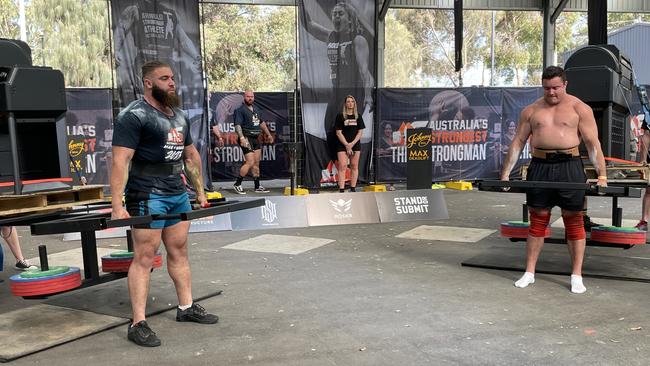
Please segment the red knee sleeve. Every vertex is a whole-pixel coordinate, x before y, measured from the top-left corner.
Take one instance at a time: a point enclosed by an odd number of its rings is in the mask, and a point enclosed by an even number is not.
[[[541,238],[545,237],[545,233],[551,216],[550,211],[548,214],[544,215],[539,214],[534,211],[530,211],[529,236]]]
[[[566,216],[562,215],[565,228],[566,236],[568,240],[580,240],[586,238],[586,233],[584,227],[583,214],[576,214],[574,215]]]

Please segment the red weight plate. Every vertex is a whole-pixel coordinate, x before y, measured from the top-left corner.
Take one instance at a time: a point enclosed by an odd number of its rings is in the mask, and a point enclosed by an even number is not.
[[[34,296],[47,295],[65,291],[81,286],[81,278],[80,271],[70,272],[70,275],[48,280],[46,279],[41,281],[27,282],[19,282],[11,281],[11,292],[16,296]]]
[[[641,245],[646,243],[646,232],[632,232],[628,233],[619,231],[592,230],[590,238],[593,241],[616,244],[620,244]]]
[[[128,272],[132,260],[131,258],[127,259],[121,258],[117,259],[107,259],[103,257],[102,260],[102,272],[108,272],[115,273]],[[158,254],[154,257],[153,268],[158,268],[162,267],[162,255]]]
[[[501,236],[509,238],[528,238],[528,227],[519,225],[509,225],[509,223],[502,223],[500,227]],[[544,237],[551,237],[551,229],[547,226],[545,232]]]

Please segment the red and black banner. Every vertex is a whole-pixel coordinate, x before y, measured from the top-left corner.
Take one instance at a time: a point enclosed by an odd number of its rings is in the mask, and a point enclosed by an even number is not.
[[[366,179],[370,160],[374,102],[373,95],[376,77],[375,57],[376,11],[374,1],[360,0],[300,0],[298,4],[299,10],[299,51],[302,113],[305,138],[305,165],[304,186],[316,187],[323,183],[333,183],[337,181],[333,161],[336,157],[334,150],[335,135],[334,124],[337,113],[342,112],[346,96],[351,95],[356,99],[358,112],[362,116],[366,126],[361,141],[361,157],[359,165],[360,180]]]

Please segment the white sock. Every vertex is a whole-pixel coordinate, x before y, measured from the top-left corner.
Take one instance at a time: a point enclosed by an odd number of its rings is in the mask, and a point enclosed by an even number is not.
[[[571,277],[571,292],[573,293],[580,294],[586,292],[586,288],[583,283],[582,280],[582,276],[572,274]]]
[[[193,303],[188,304],[190,305],[179,305],[178,308],[182,311],[183,311],[191,307]]]
[[[525,272],[523,276],[517,281],[516,281],[514,285],[519,288],[524,288],[531,284],[535,283],[534,273],[529,272]]]

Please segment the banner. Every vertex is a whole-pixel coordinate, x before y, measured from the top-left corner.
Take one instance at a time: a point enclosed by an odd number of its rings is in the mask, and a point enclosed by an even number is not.
[[[314,188],[325,182],[336,183],[336,175],[333,162],[337,156],[332,147],[336,140],[334,125],[336,115],[342,112],[346,95],[352,95],[356,100],[358,111],[363,118],[366,127],[361,140],[361,156],[359,166],[360,180],[367,179],[373,124],[373,89],[375,85],[375,2],[364,0],[302,0],[298,2],[299,10],[299,25],[301,101],[305,139],[305,160],[304,185]]]
[[[407,190],[422,189],[430,189],[432,180],[432,159],[431,155],[432,147],[432,132],[430,128],[411,128],[406,130],[407,175]]]
[[[521,110],[542,95],[542,88],[513,88],[509,89],[475,87],[452,89],[380,89],[378,93],[378,103],[379,109],[376,139],[377,167],[377,180],[386,182],[406,180],[406,170],[407,154],[405,142],[405,131],[410,128],[427,127],[432,129],[432,149],[433,181],[485,179],[499,178],[502,161],[514,136]],[[521,154],[519,164],[530,158],[527,144]],[[512,173],[518,173],[516,166]]]
[[[379,223],[379,213],[377,203],[375,199],[375,193],[371,192],[358,192],[354,193],[342,193],[328,194],[306,195],[306,203],[308,222],[309,226],[337,225],[356,224]]]
[[[212,138],[211,153],[211,175],[213,181],[233,181],[239,176],[239,170],[245,159],[238,142],[237,135],[234,128],[233,117],[235,110],[242,105],[244,99],[242,93],[225,93],[218,92],[210,94],[209,106],[211,131],[215,127],[219,129],[224,140],[224,146],[219,146],[215,138]],[[255,106],[259,108],[262,121],[266,122],[268,127],[276,139],[273,145],[261,144],[260,175],[262,179],[285,179],[290,177],[289,168],[289,153],[282,143],[291,141],[288,108],[288,94],[280,92],[272,93],[262,93],[255,93]]]
[[[208,174],[208,165],[207,161],[209,136],[207,130],[207,118],[204,114],[205,96],[202,76],[203,72],[201,63],[198,2],[194,0],[169,0],[165,1],[143,0],[110,0],[113,31],[118,94],[121,107],[125,107],[132,101],[143,96],[143,86],[141,78],[141,67],[146,62],[156,60],[168,63],[173,69],[178,93],[181,100],[181,108],[187,112],[190,119],[190,130],[196,147],[204,161],[204,176]],[[208,178],[205,186],[210,186]]]
[[[112,116],[112,104],[111,91],[107,89],[66,89],[66,95],[68,110],[65,117],[66,128],[68,139],[68,147],[70,158],[70,171],[75,185],[79,185],[83,179],[89,184],[109,184],[112,159],[111,148],[113,131]]]
[[[265,205],[245,210],[242,210],[230,213],[233,230],[246,230],[269,229],[300,227],[308,227],[307,213],[306,208],[306,196],[267,196],[265,199]]]
[[[429,185],[428,189],[399,191],[375,193],[381,223],[382,222],[414,221],[421,220],[437,220],[449,218],[447,207],[442,190],[432,190]]]

